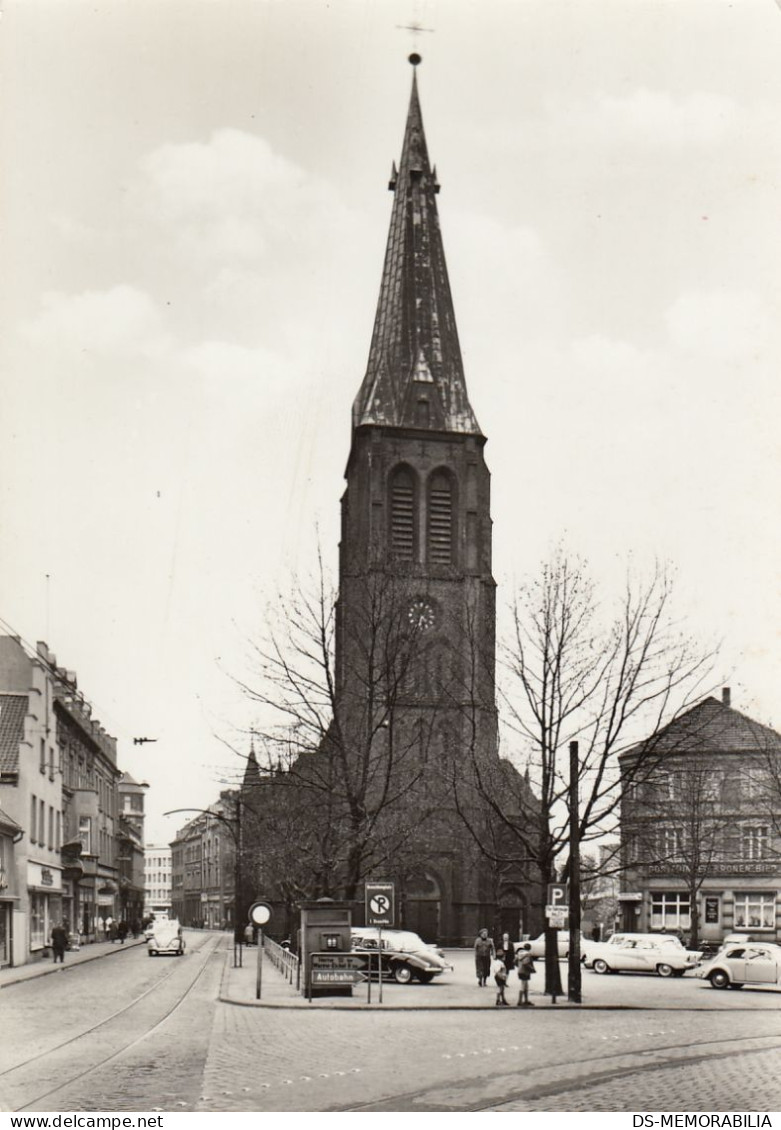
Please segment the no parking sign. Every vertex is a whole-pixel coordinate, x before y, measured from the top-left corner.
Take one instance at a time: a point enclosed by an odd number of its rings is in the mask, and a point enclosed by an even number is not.
[[[366,882],[365,887],[366,913],[366,926],[393,927],[395,923],[395,885],[391,882]]]

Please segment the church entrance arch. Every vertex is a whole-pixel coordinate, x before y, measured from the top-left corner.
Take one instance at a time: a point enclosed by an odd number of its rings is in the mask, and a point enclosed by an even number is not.
[[[528,901],[521,888],[510,888],[500,895],[498,910],[499,935],[507,933],[513,942],[521,940],[528,931]]]
[[[433,942],[439,940],[441,924],[442,884],[431,871],[427,870],[407,880],[404,885],[403,911],[402,924],[404,928],[416,932],[425,942]]]

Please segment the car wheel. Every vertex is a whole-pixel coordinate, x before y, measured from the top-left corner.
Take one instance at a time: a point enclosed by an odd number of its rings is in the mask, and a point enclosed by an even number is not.
[[[408,965],[402,964],[395,964],[393,971],[393,976],[395,981],[400,984],[408,984],[412,979],[412,970]]]
[[[432,972],[423,970],[417,970],[415,974],[418,981],[424,984],[430,983],[433,979],[434,975]]]
[[[148,956],[151,957],[155,956],[155,951],[154,951],[150,949],[148,952]]]
[[[599,974],[606,974],[610,972],[610,969],[607,963],[602,959],[596,959],[593,964],[594,971]]]
[[[672,976],[674,972],[673,967],[666,963],[659,963],[656,967],[657,974],[661,977],[668,978]]]
[[[731,981],[725,972],[716,970],[712,973],[709,978],[712,987],[716,989],[723,989],[728,987]]]

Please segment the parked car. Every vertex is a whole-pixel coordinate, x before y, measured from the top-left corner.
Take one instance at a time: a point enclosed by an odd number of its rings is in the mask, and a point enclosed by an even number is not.
[[[185,945],[181,927],[177,920],[165,919],[152,922],[153,931],[147,938],[147,949],[149,957],[158,955],[169,954],[180,956],[184,953]]]
[[[365,969],[378,968],[376,959],[372,962],[369,955],[382,953],[382,977],[391,977],[398,983],[407,985],[413,978],[423,983],[428,983],[435,977],[453,968],[447,961],[443,952],[433,945],[425,943],[417,934],[407,930],[382,929],[381,934],[382,947],[380,952],[380,930],[376,927],[352,927],[351,932],[351,948],[353,952],[367,955]]]
[[[698,952],[686,950],[680,940],[675,935],[622,933],[613,935],[606,942],[590,942],[584,964],[599,974],[614,972],[656,972],[660,977],[682,976],[687,970],[696,968],[700,957]]]
[[[558,955],[561,960],[569,957],[569,942],[570,934],[568,930],[559,929],[557,933],[557,939]],[[531,955],[536,958],[545,958],[545,934],[543,933],[529,942]],[[582,961],[587,951],[588,946],[593,944],[581,933],[580,938],[580,952]],[[516,950],[523,943],[515,943]]]
[[[704,980],[708,980],[713,988],[720,989],[731,987],[740,989],[745,985],[781,985],[781,945],[771,943],[745,942],[729,943],[713,957],[700,965],[696,971],[696,975]]]

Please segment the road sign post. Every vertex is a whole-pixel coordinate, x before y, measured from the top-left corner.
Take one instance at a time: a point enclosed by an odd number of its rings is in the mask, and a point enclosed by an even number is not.
[[[365,882],[365,902],[366,926],[378,926],[378,1003],[382,1004],[383,997],[382,988],[382,927],[395,927],[395,884],[391,882]]]
[[[271,918],[271,908],[265,901],[255,901],[249,909],[249,922],[258,928],[257,947],[256,992],[256,999],[261,1000],[262,974],[263,927]]]

